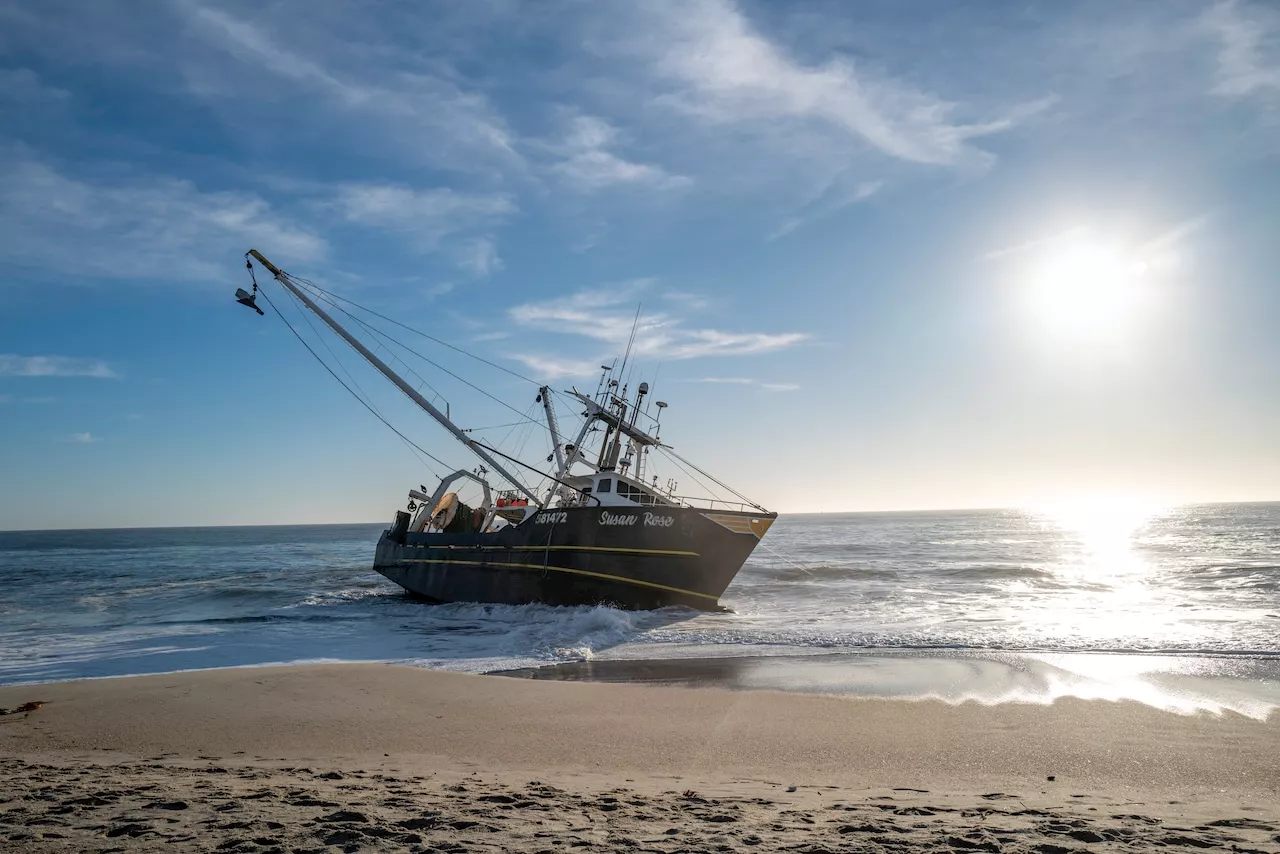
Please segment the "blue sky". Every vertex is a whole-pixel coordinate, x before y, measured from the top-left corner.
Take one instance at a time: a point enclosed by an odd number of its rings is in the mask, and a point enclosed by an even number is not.
[[[637,369],[670,404],[664,435],[680,452],[767,506],[784,511],[1011,506],[1072,495],[1134,495],[1177,501],[1280,499],[1280,240],[1280,11],[1270,2],[737,2],[203,3],[187,0],[102,4],[49,1],[0,9],[0,528],[384,520],[428,474],[409,451],[330,379],[271,313],[261,319],[230,301],[251,245],[287,269],[535,378],[594,389],[596,366],[623,350],[637,303],[644,305]],[[526,411],[534,390],[444,350],[433,356]],[[398,425],[452,464],[468,460],[437,428],[392,397]],[[498,425],[509,412],[440,381],[463,426]]]

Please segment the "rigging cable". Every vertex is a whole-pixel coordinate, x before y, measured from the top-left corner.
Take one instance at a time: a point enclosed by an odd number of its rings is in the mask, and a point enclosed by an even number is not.
[[[514,455],[519,456],[523,454],[528,443],[533,436],[533,432],[530,428],[530,425],[535,425],[538,423],[531,418],[529,423],[525,424],[518,437],[519,441],[515,446]],[[538,405],[536,403],[530,406],[530,412]],[[551,431],[547,428],[548,433]]]
[[[751,501],[740,493],[725,484],[696,466],[676,453],[670,446],[659,445],[660,450],[675,460],[682,462],[720,487],[741,500],[742,502],[763,512],[768,512],[765,508]]]
[[[461,428],[463,432],[476,432],[513,427],[526,423],[523,421],[519,421],[517,422],[513,422],[476,428]]]
[[[635,340],[642,309],[642,303],[638,303],[636,312],[626,350],[624,355],[622,367],[620,373],[625,372]],[[623,390],[627,387],[625,380],[630,378],[624,378]]]
[[[560,479],[545,473],[538,469],[482,443],[473,440],[474,444],[506,460],[522,467],[547,479],[564,486],[582,495],[595,501],[597,506],[601,504],[600,500],[595,496]]]
[[[536,404],[531,404],[522,414],[525,420],[512,424],[502,438],[495,443],[500,447],[507,446],[511,439],[518,429],[527,428],[532,419],[530,414],[533,410]]]
[[[401,365],[419,381],[419,388],[424,385],[431,393],[434,400],[444,401],[446,406],[448,406],[447,400],[441,392],[433,386],[412,367],[387,347],[388,358],[393,359]],[[329,306],[340,311],[356,323],[376,336],[382,335],[379,331],[346,312],[341,307],[329,302]],[[376,347],[382,346],[381,342],[375,342]],[[328,302],[322,298],[321,302]]]
[[[766,544],[762,538],[757,542],[757,547],[765,550],[775,557],[781,560],[795,568],[800,570],[811,576],[815,575],[810,569],[790,558],[784,553],[774,549]]]
[[[329,291],[307,279],[289,274],[293,281],[303,284],[328,298],[327,302],[333,307],[338,308],[331,300],[343,302],[399,327],[481,363],[496,369],[523,381],[540,387],[548,384],[537,381],[504,366],[470,352],[464,349],[387,316],[347,298]],[[552,393],[575,406],[579,403],[576,399],[560,391],[552,389]],[[343,311],[350,317],[350,313]]]
[[[405,442],[439,465],[446,471],[451,470],[450,466],[415,443],[400,431],[351,389],[318,355],[308,342],[302,337],[265,292],[260,291],[271,307],[295,336],[311,354],[329,373],[341,385],[380,421]]]
[[[322,344],[343,372],[360,393],[357,398],[379,418],[385,420],[376,405],[372,403],[372,399],[346,367],[330,346],[325,336],[320,333],[308,315],[299,305],[297,300],[290,294],[291,300],[308,326],[316,337]],[[406,446],[433,476],[438,479],[441,477],[423,457],[415,450],[414,446],[401,436],[401,440],[406,442]],[[270,302],[269,297],[263,296]]]
[[[373,335],[381,337],[407,349],[402,343],[391,338],[341,307],[323,296],[316,294],[317,298],[332,308],[342,313]],[[431,392],[434,398],[447,402],[443,395],[397,355],[388,348],[391,358],[397,361],[416,377],[421,385],[425,385]],[[381,342],[377,342],[375,346],[382,346]],[[440,366],[431,363],[435,368]]]
[[[519,410],[497,397],[489,393],[462,377],[445,368],[392,336],[377,329],[329,300],[325,300],[329,305],[338,310],[372,334],[398,346],[486,397],[530,421],[534,421]]]
[[[718,494],[714,490],[708,487],[691,472],[674,459],[668,458],[671,463],[685,475],[692,479],[698,485],[710,495],[715,496]],[[714,501],[722,500],[717,497],[712,499]],[[658,448],[661,451],[664,447],[659,445]],[[671,496],[674,498],[678,496]]]
[[[291,279],[305,284],[317,291],[333,299],[346,303],[386,321],[475,360],[529,383],[536,385],[542,385],[536,381],[517,372],[472,353],[386,316],[346,298],[330,292],[306,279],[291,275]]]
[[[540,383],[526,376],[393,319],[346,298],[330,292],[307,279],[286,273],[292,281],[304,285],[327,298],[326,302],[371,332],[417,356],[438,369],[533,423],[538,423],[505,402],[443,367],[389,335],[376,329],[338,305],[334,301],[343,302],[411,332],[519,379],[541,387]],[[344,383],[324,362],[288,322],[268,298],[268,302],[290,329],[304,344],[314,357],[354,396],[395,433],[442,466],[448,466],[423,450],[397,430]],[[658,445],[660,450],[676,461],[682,462],[748,505],[764,512],[765,508],[751,501],[741,494],[677,454],[667,446]],[[641,309],[638,305],[628,346],[628,356],[636,335]],[[552,388],[553,393],[569,402],[580,402]],[[545,473],[519,462],[519,464],[546,477]]]

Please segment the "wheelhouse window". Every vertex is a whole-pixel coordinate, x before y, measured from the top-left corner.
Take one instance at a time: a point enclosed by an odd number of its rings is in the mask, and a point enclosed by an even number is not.
[[[619,481],[617,492],[618,495],[638,504],[650,506],[658,504],[656,497],[644,490],[625,481]]]
[[[598,481],[597,493],[607,493],[611,491],[612,485],[612,480],[609,478],[603,478]],[[620,489],[625,486],[625,483],[620,483]]]

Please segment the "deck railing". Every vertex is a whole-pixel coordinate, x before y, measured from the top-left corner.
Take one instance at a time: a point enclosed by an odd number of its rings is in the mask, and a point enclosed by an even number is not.
[[[663,493],[656,493],[662,500],[674,502],[678,506],[694,509],[717,510],[717,509],[748,513],[753,511],[762,513],[767,512],[756,506],[745,502],[738,502],[700,497],[671,495]],[[561,505],[574,507],[600,504],[599,499],[589,493],[580,493],[571,504]],[[649,504],[637,503],[639,507],[660,509],[664,506],[670,506],[659,503]]]
[[[677,496],[672,495],[667,497],[683,506],[698,509],[706,509],[713,510],[718,509],[733,510],[741,512],[757,511],[762,512],[757,506],[744,502],[737,502],[699,497]]]

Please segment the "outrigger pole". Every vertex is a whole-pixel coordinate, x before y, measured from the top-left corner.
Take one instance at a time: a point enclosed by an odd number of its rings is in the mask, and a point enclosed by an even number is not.
[[[535,505],[540,508],[544,506],[543,502],[519,480],[474,441],[466,436],[448,417],[426,399],[322,309],[300,289],[291,282],[289,276],[274,265],[255,249],[250,249],[246,255],[251,256],[273,275],[277,281],[314,313],[407,396],[439,423],[470,450],[511,483]]]

